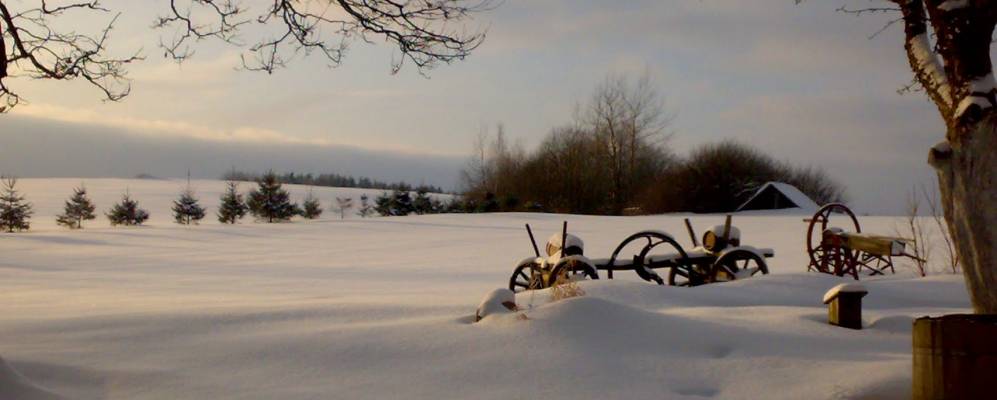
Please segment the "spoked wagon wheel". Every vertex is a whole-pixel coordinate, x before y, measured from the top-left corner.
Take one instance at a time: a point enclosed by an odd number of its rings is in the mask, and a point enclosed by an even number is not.
[[[702,285],[710,282],[712,269],[711,265],[690,264],[681,264],[670,268],[668,279],[668,284],[672,286],[690,287]]]
[[[824,239],[824,231],[830,227],[842,228],[831,224],[831,216],[837,213],[842,218],[834,218],[843,220],[845,227],[850,221],[855,233],[860,233],[861,229],[855,214],[845,205],[838,203],[830,203],[820,208],[809,221],[807,233],[806,249],[810,258],[810,264],[807,269],[827,273],[835,273],[833,267],[842,265],[850,255],[838,246],[833,246]]]
[[[634,234],[622,241],[612,254],[608,267],[608,278],[613,279],[613,267],[619,264],[627,254],[632,252],[632,265],[634,270],[642,279],[664,285],[664,280],[650,268],[648,256],[652,253],[673,259],[677,265],[683,265],[687,263],[687,255],[680,245],[668,234],[655,231],[642,231]]]
[[[541,289],[544,287],[542,273],[540,266],[533,258],[521,261],[516,267],[509,281],[509,289],[516,293],[531,290]]]
[[[749,278],[758,274],[768,274],[768,268],[766,262],[754,252],[746,250],[733,250],[722,255],[714,264],[712,271],[711,282],[722,282],[735,280]]]
[[[590,279],[599,279],[598,274],[596,269],[588,259],[583,256],[574,255],[560,259],[552,270],[548,280],[548,287],[553,285],[559,281],[574,281],[587,278]]]

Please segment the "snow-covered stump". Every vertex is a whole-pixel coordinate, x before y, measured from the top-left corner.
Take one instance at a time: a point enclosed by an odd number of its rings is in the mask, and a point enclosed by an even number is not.
[[[912,398],[916,400],[927,399],[975,399],[994,398],[994,381],[997,376],[997,315],[963,314],[955,314],[938,317],[923,317],[915,320],[913,326],[913,353]]]
[[[477,309],[475,317],[475,322],[480,321],[489,315],[503,313],[511,313],[517,311],[518,307],[515,302],[515,293],[509,289],[502,288],[491,291],[481,302]]]
[[[862,299],[868,292],[862,285],[850,283],[848,284],[840,284],[829,290],[823,297],[823,303],[828,305],[828,320],[829,324],[852,329],[862,329]]]

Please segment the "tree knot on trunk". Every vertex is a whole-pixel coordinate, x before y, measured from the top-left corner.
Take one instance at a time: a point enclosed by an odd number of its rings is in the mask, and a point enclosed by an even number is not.
[[[985,118],[986,114],[992,111],[997,104],[997,98],[994,97],[997,95],[997,89],[992,88],[987,91],[971,91],[959,104],[954,115],[959,125],[964,126],[973,125]]]
[[[949,163],[952,157],[953,153],[952,147],[948,141],[942,141],[932,147],[929,152],[928,163],[933,167],[939,170],[944,169]]]

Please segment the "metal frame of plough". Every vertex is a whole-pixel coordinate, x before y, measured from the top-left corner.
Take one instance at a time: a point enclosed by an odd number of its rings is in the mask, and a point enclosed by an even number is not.
[[[571,279],[584,278],[599,279],[598,271],[605,271],[608,279],[613,279],[616,271],[633,271],[642,279],[662,285],[666,283],[673,286],[692,286],[739,279],[769,272],[765,259],[775,256],[772,249],[759,249],[749,246],[741,246],[739,240],[730,237],[731,227],[731,217],[727,215],[722,235],[710,230],[705,234],[702,247],[698,241],[689,219],[684,220],[694,248],[688,253],[668,232],[649,230],[636,233],[623,240],[616,248],[609,259],[593,259],[566,251],[563,256],[553,262],[541,256],[529,223],[526,227],[536,256],[527,258],[518,263],[509,282],[509,289],[517,292],[550,287],[561,277]],[[620,256],[629,245],[646,241],[630,259],[626,260]],[[561,243],[566,243],[567,233],[567,221],[562,226]],[[669,268],[667,280],[654,270]]]

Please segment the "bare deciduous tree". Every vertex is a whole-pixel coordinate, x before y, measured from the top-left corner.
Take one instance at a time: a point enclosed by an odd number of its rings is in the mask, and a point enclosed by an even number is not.
[[[602,145],[604,160],[613,180],[613,189],[610,193],[617,214],[634,200],[635,188],[643,174],[638,171],[639,159],[646,148],[664,144],[670,136],[666,131],[673,117],[665,111],[664,103],[647,73],[634,80],[622,75],[610,75],[596,89],[590,101],[580,118],[588,127]]]
[[[405,63],[412,63],[423,73],[441,62],[446,63],[464,59],[483,42],[486,33],[480,29],[468,29],[466,25],[474,14],[491,8],[493,0],[169,0],[167,9],[154,21],[154,27],[173,33],[160,42],[166,56],[180,62],[193,55],[193,45],[198,41],[214,39],[246,49],[241,62],[245,69],[272,72],[300,54],[321,53],[333,67],[341,62],[349,44],[357,40],[370,43],[380,40],[392,44],[398,51],[391,64],[392,73],[398,72]],[[0,112],[7,111],[22,101],[22,97],[9,88],[10,78],[22,76],[40,79],[68,80],[83,79],[99,89],[107,100],[116,101],[128,95],[131,89],[125,66],[142,58],[137,54],[125,57],[111,57],[107,42],[118,13],[98,32],[80,33],[85,27],[58,18],[71,13],[111,13],[96,0],[63,1],[54,6],[48,2],[0,0]],[[248,32],[259,39],[243,42],[241,34]]]
[[[910,262],[911,267],[919,276],[923,277],[927,276],[930,271],[930,264],[929,262],[932,250],[931,243],[932,236],[925,226],[923,218],[921,215],[921,207],[920,196],[923,189],[920,192],[916,186],[908,193],[906,214],[904,217],[903,226],[895,228],[896,234],[901,237],[905,238],[909,248],[908,253],[912,256]]]
[[[946,257],[946,268],[953,274],[960,272],[958,252],[944,217],[943,211],[934,190],[929,190],[922,187],[922,191],[924,196],[927,207],[926,212],[932,219],[939,233],[942,238]]]
[[[997,17],[997,3],[986,0],[890,0],[896,7],[885,7],[871,11],[899,11],[904,28],[904,46],[915,80],[933,102],[946,126],[945,139],[930,150],[928,162],[936,169],[945,218],[954,242],[975,312],[983,314],[997,314],[997,206],[997,123],[997,84],[994,79],[990,50]]]
[[[338,212],[340,215],[341,219],[345,219],[345,215],[353,208],[353,199],[350,197],[337,197],[333,206],[333,211]]]

